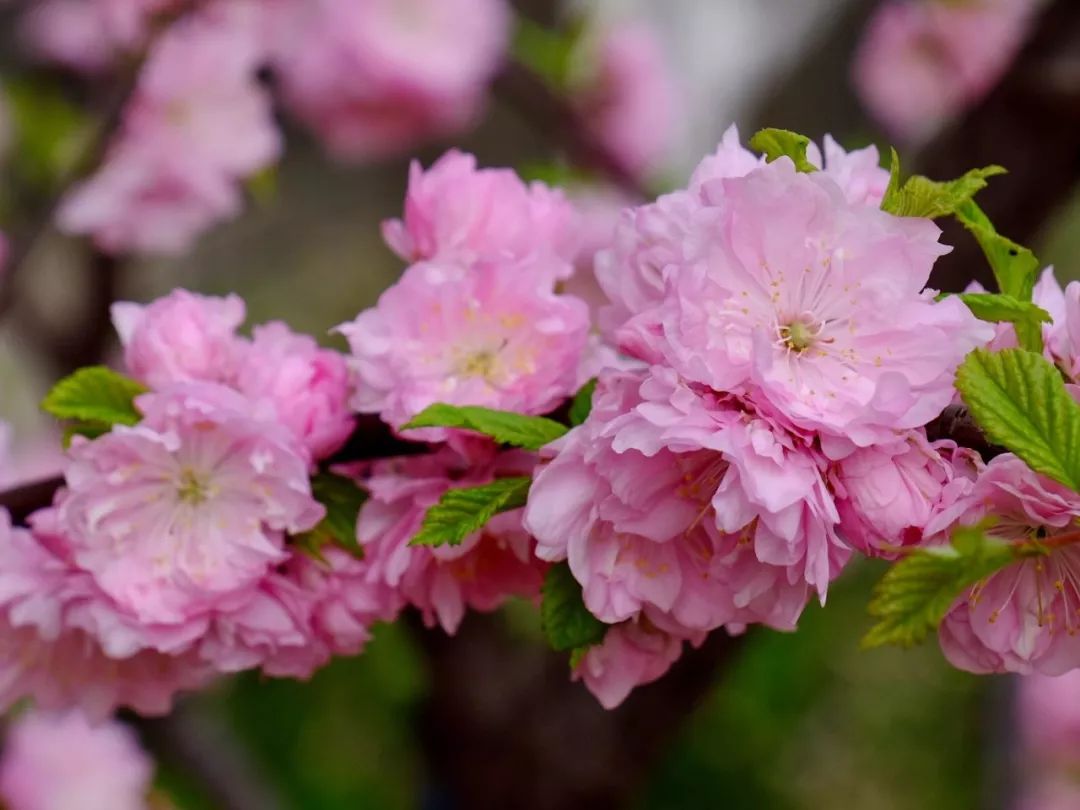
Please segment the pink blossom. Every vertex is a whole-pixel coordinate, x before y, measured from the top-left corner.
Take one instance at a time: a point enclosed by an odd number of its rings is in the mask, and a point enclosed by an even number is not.
[[[947,658],[957,667],[976,672],[1006,671],[1057,675],[1080,666],[1080,648],[1075,631],[1080,608],[1080,547],[1068,544],[1052,550],[1047,556],[1023,559],[994,574],[971,589],[956,601],[940,627],[940,643]],[[994,458],[977,480],[970,494],[939,514],[926,528],[927,534],[946,531],[955,524],[972,525],[990,514],[999,521],[989,530],[992,535],[1017,543],[1039,535],[1052,537],[1072,530],[1080,513],[1080,497],[1066,487],[1039,476],[1017,457],[1007,454]]]
[[[420,141],[460,131],[474,121],[486,96],[488,84],[500,63],[509,40],[511,19],[504,0],[297,0],[286,5],[275,60],[286,102],[293,113],[317,133],[333,153],[342,158],[366,159],[403,151]]]
[[[894,217],[868,205],[850,203],[826,173],[799,174],[785,157],[742,177],[706,181],[701,192],[711,205],[701,216],[682,221],[683,238],[661,250],[667,261],[658,276],[652,267],[651,293],[618,334],[621,349],[648,362],[664,362],[687,379],[720,391],[749,390],[803,429],[827,432],[860,447],[891,439],[895,430],[921,426],[934,417],[953,397],[953,371],[969,350],[990,339],[992,328],[976,320],[958,299],[935,302],[932,291],[923,291],[935,258],[948,250],[937,241],[940,231],[928,220]],[[621,287],[642,284],[638,272],[602,274],[601,281],[612,301],[632,301]]]
[[[588,337],[589,321],[587,307],[580,300],[546,291],[539,286],[531,266],[509,268],[485,264],[468,269],[452,264],[433,262],[410,266],[401,279],[381,296],[376,307],[362,312],[355,320],[338,328],[349,340],[357,383],[352,406],[361,413],[377,413],[395,428],[432,403],[468,404],[535,414],[546,412],[576,390],[578,368]]]
[[[599,326],[609,338],[627,321],[661,304],[666,292],[665,276],[673,270],[701,260],[714,236],[707,232],[710,224],[718,217],[717,207],[728,205],[722,180],[745,177],[766,165],[764,158],[742,146],[737,127],[729,126],[715,152],[703,159],[693,173],[688,188],[663,195],[654,202],[623,211],[609,248],[596,253],[595,268],[597,279],[611,305],[599,312]],[[877,208],[888,182],[888,173],[878,165],[878,153],[874,146],[847,153],[829,136],[825,138],[824,160],[816,144],[809,145],[808,160],[822,168],[820,175],[833,181],[850,205]],[[636,345],[635,332],[620,335],[624,348],[632,354],[649,355],[650,349]],[[660,330],[656,311],[639,319],[637,333]]]
[[[94,175],[73,187],[64,198],[57,214],[57,227],[69,234],[91,236],[99,249],[112,254],[129,253],[177,255],[186,252],[200,235],[214,225],[239,213],[242,203],[241,194],[231,179],[191,154],[165,149],[160,143],[123,141],[111,149],[104,164]]]
[[[177,289],[145,306],[126,301],[114,303],[111,309],[112,320],[124,349],[125,366],[131,375],[150,386],[161,387],[174,383],[199,381],[229,383],[234,381],[245,353],[244,345],[235,332],[245,319],[245,304],[239,296],[212,297]]]
[[[1026,750],[1037,762],[1056,761],[1062,764],[1075,764],[1080,762],[1080,668],[1055,677],[1033,674],[1018,679],[1016,717]]]
[[[574,209],[561,192],[536,181],[526,185],[512,169],[477,169],[475,157],[452,149],[425,171],[416,161],[411,164],[403,219],[387,220],[383,225],[384,237],[392,249],[407,261],[431,260],[448,261],[469,265],[479,262],[513,263],[541,255],[547,260],[531,266],[531,272],[540,276],[535,280],[564,279],[570,275],[576,247]]]
[[[81,713],[51,714],[32,712],[20,716],[8,729],[0,769],[0,797],[10,810],[146,810],[153,774],[153,763],[140,748],[134,735],[128,727],[116,722],[93,726]]]
[[[587,65],[574,80],[574,101],[586,125],[600,142],[605,144],[629,172],[640,175],[657,169],[672,144],[675,133],[674,124],[679,118],[678,94],[668,61],[652,28],[639,23],[627,22],[599,32],[578,59]]]
[[[253,23],[241,6],[212,6],[175,23],[154,43],[124,114],[123,127],[100,170],[68,194],[57,215],[60,228],[70,233],[90,235],[101,249],[111,252],[179,253],[185,251],[202,231],[239,211],[241,197],[235,181],[270,164],[280,152],[280,137],[272,119],[269,95],[257,84],[256,72],[263,59]]]
[[[245,352],[238,373],[236,387],[253,401],[269,403],[280,422],[292,431],[316,459],[327,457],[340,447],[352,432],[354,420],[348,407],[350,379],[345,359],[339,352],[319,348],[314,339],[294,333],[282,322],[272,322],[255,328],[252,342]]]
[[[533,459],[520,451],[497,455],[488,449],[480,459],[465,459],[449,446],[432,455],[389,460],[376,463],[366,484],[372,496],[361,511],[356,534],[364,549],[368,585],[382,585],[396,590],[407,603],[419,609],[427,626],[438,624],[448,633],[455,633],[467,608],[480,611],[493,611],[511,596],[537,597],[544,567],[532,557],[532,541],[521,526],[521,510],[502,513],[493,518],[484,529],[455,546],[418,547],[408,544],[419,530],[426,511],[451,487],[477,486],[491,481],[498,474],[527,474]]]
[[[756,621],[787,629],[793,628],[812,588],[822,596],[849,556],[834,532],[839,518],[823,477],[824,461],[802,440],[734,398],[687,386],[667,370],[655,367],[647,372],[602,372],[588,420],[549,448],[557,455],[537,474],[525,512],[525,526],[537,540],[537,556],[554,561],[565,559],[582,587],[586,607],[604,622],[617,623],[647,613],[654,620],[663,614],[688,632]]]
[[[187,648],[203,629],[197,624],[168,628],[146,625],[121,609],[97,587],[90,575],[75,566],[64,540],[56,531],[55,510],[46,510],[33,516],[34,532],[11,528],[6,512],[0,514],[0,664],[0,707],[7,708],[27,697],[46,710],[79,707],[94,719],[102,719],[122,705],[147,715],[168,713],[175,692],[205,686],[213,672]],[[150,644],[170,651],[161,653]]]
[[[890,0],[882,3],[868,25],[853,64],[853,80],[864,105],[896,137],[912,143],[925,140],[956,115],[977,103],[999,81],[1027,36],[1036,0],[970,0],[966,2],[947,2],[943,0]]]
[[[635,687],[655,681],[664,675],[681,654],[684,639],[665,632],[644,619],[640,621],[627,622],[611,627],[600,644],[588,648],[574,669],[573,678],[582,680],[605,709],[614,709],[624,701]]]
[[[841,522],[840,533],[853,548],[872,556],[895,557],[900,548],[923,544],[923,529],[937,513],[970,492],[976,474],[981,465],[975,453],[959,448],[949,440],[930,443],[921,431],[912,431],[905,437],[893,442],[857,450],[837,463],[831,478]]]
[[[59,508],[64,532],[70,537],[76,562],[91,573],[105,592],[144,621],[178,622],[211,608],[227,606],[247,597],[272,567],[285,559],[282,533],[308,531],[323,517],[324,509],[311,497],[307,456],[287,431],[232,390],[209,383],[182,383],[136,400],[145,418],[135,427],[118,426],[99,439],[73,443],[66,475],[69,493]]]

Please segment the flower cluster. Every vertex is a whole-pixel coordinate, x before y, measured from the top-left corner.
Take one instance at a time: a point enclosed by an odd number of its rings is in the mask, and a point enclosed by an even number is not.
[[[135,399],[140,418],[135,426],[117,425],[99,438],[75,437],[68,452],[64,485],[51,507],[31,515],[28,529],[10,527],[5,515],[0,570],[0,645],[4,650],[3,705],[31,696],[47,709],[78,705],[98,717],[123,704],[145,713],[165,712],[176,690],[201,686],[217,673],[258,667],[270,675],[306,676],[336,653],[356,653],[367,639],[370,624],[397,611],[395,599],[375,587],[345,588],[345,583],[362,582],[358,560],[337,549],[327,549],[318,562],[293,550],[286,538],[314,529],[326,512],[312,494],[310,471],[340,446],[352,429],[353,418],[347,407],[350,379],[342,357],[275,322],[256,328],[252,340],[235,334],[245,314],[239,298],[214,299],[179,291],[146,307],[118,303],[114,312],[130,373],[153,388]]]
[[[678,655],[679,640],[695,642],[717,627],[737,631],[751,622],[792,630],[811,593],[822,599],[854,549],[873,554],[920,542],[930,517],[971,489],[970,460],[950,443],[929,443],[921,429],[954,398],[953,372],[967,352],[993,336],[958,300],[937,300],[925,287],[934,260],[945,251],[932,222],[891,216],[878,208],[887,180],[873,150],[849,154],[827,141],[824,162],[814,149],[807,157],[824,170],[801,175],[787,158],[767,164],[740,146],[734,129],[694,174],[690,187],[623,215],[612,247],[597,259],[598,280],[612,303],[603,314],[605,327],[621,350],[642,363],[636,370],[601,372],[589,419],[549,449],[530,494],[525,520],[543,560],[567,561],[591,613],[616,629],[582,656],[578,672],[608,705],[616,703],[637,683],[657,678]]]

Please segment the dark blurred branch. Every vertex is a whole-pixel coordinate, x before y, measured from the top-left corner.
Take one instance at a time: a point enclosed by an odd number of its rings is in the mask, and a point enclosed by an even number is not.
[[[655,196],[635,174],[601,141],[594,136],[571,104],[552,90],[542,78],[520,62],[510,60],[496,77],[492,86],[495,97],[511,108],[555,146],[564,149],[571,160],[582,168],[594,171],[632,196],[642,200],[650,199]]]
[[[925,149],[918,162],[919,173],[938,179],[955,177],[974,167],[995,164],[1005,165],[1010,174],[994,180],[979,196],[979,202],[1000,232],[1025,245],[1034,241],[1058,207],[1066,201],[1080,179],[1080,3],[1075,0],[1053,0],[1038,19],[1033,34],[1004,79],[982,103]],[[932,284],[944,290],[960,290],[973,278],[992,285],[987,266],[974,240],[953,223],[945,223],[946,241],[957,248],[939,261]]]
[[[720,673],[742,647],[742,639],[714,631],[699,650],[689,649],[660,681],[637,689],[618,710],[607,711],[578,683],[571,682],[567,659],[527,640],[511,638],[499,616],[469,614],[455,637],[415,627],[432,669],[432,694],[421,720],[422,740],[434,783],[430,806],[466,810],[602,810],[631,806],[654,766],[692,712],[716,684]]]
[[[144,746],[152,753],[157,761],[169,764],[198,786],[200,791],[216,810],[283,810],[284,806],[242,742],[236,738],[228,724],[193,701],[179,705],[170,716],[159,718],[143,718],[133,715],[126,717],[139,734]]]

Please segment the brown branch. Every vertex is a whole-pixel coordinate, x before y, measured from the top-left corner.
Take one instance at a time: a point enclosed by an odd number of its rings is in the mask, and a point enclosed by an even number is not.
[[[575,108],[566,100],[553,91],[541,77],[520,62],[510,60],[493,80],[492,89],[495,97],[519,114],[523,120],[543,133],[553,143],[565,149],[571,160],[583,168],[593,170],[635,198],[646,200],[655,196],[638,177],[600,140],[593,135]]]

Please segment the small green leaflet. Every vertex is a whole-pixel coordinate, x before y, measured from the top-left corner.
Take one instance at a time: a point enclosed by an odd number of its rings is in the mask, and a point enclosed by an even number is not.
[[[357,539],[356,526],[359,512],[368,496],[352,479],[327,472],[318,472],[311,480],[312,495],[326,508],[326,515],[314,529],[296,536],[292,539],[300,547],[316,557],[321,557],[321,549],[328,544],[332,544],[359,558],[363,558],[363,550]]]
[[[583,601],[581,586],[573,576],[566,562],[554,565],[549,569],[542,587],[541,616],[542,627],[551,647],[557,651],[570,651],[600,643],[608,627],[589,612]]]
[[[979,349],[969,354],[957,371],[956,385],[969,409],[990,442],[1004,446],[1026,462],[1032,469],[1080,492],[1080,407],[1067,392],[1058,369],[1037,353],[1021,349],[1007,349],[996,353]]]
[[[917,175],[911,177],[901,186],[899,182],[899,160],[894,156],[889,186],[881,206],[884,211],[898,216],[919,217],[934,219],[954,214],[965,203],[970,201],[973,196],[987,185],[987,178],[1005,173],[1005,169],[997,165],[970,171],[956,180],[939,182]]]
[[[555,30],[519,16],[511,47],[512,52],[516,59],[540,76],[555,90],[564,91],[569,88],[574,70],[574,51],[585,29],[579,25],[566,32]]]
[[[437,503],[427,511],[419,533],[410,541],[410,545],[423,546],[459,545],[468,536],[481,530],[496,514],[525,506],[531,479],[528,475],[497,479],[489,484],[475,487],[451,489],[445,492]]]
[[[1039,261],[1031,251],[999,234],[983,211],[972,201],[967,201],[956,210],[956,218],[975,236],[990,264],[1001,292],[1012,296],[1022,301],[1030,301],[1037,278]]]
[[[425,427],[443,427],[469,429],[486,435],[501,443],[532,450],[537,450],[565,434],[568,427],[545,417],[531,416],[473,406],[456,406],[437,403],[428,407],[402,427],[403,430]]]
[[[818,171],[818,167],[810,163],[807,158],[807,149],[811,140],[806,136],[788,130],[772,128],[767,128],[759,131],[751,138],[749,143],[751,148],[765,155],[767,162],[771,163],[777,159],[786,156],[792,160],[797,171],[807,173]]]
[[[102,366],[82,368],[59,381],[46,396],[41,404],[42,410],[60,420],[69,420],[78,423],[72,428],[73,432],[98,435],[117,424],[134,425],[140,421],[141,416],[134,403],[135,398],[148,390],[142,384]]]
[[[959,296],[977,318],[984,321],[1013,323],[1016,327],[1021,347],[1040,354],[1043,348],[1041,324],[1052,321],[1050,314],[1030,301],[1022,301],[1010,295],[986,293],[963,293]]]
[[[931,632],[935,631],[955,600],[970,586],[1019,559],[1046,553],[1036,543],[1014,544],[986,536],[985,527],[961,527],[954,532],[951,545],[932,548],[914,549],[890,568],[876,586],[868,610],[877,621],[862,640],[862,645],[867,648],[891,644],[908,647],[921,643]]]
[[[577,426],[583,423],[591,412],[593,396],[597,383],[597,378],[592,378],[579,389],[572,399],[569,411],[569,421],[572,426]]]

